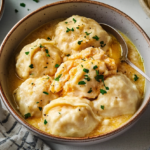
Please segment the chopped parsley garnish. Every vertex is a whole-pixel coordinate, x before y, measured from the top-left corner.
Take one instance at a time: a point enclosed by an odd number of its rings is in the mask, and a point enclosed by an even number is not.
[[[82,40],[77,42],[79,43],[77,44],[81,45],[81,41],[82,42],[84,41]]]
[[[96,70],[96,75],[99,75],[99,70]]]
[[[49,77],[45,78],[48,79],[49,79]]]
[[[49,53],[48,49],[45,49],[45,52],[48,53]]]
[[[68,57],[71,55],[69,54],[65,55]]]
[[[73,31],[74,31],[73,27],[72,29],[69,29],[68,26],[66,32]]]
[[[100,93],[103,95],[106,93],[108,92],[102,89],[100,89]]]
[[[85,85],[87,83],[84,81],[80,81],[79,80],[78,85]]]
[[[98,41],[99,39],[100,38],[96,35],[92,38]]]
[[[92,88],[89,88],[91,89],[87,92],[90,93],[92,92]]]
[[[39,102],[36,102],[37,105]]]
[[[80,60],[86,61],[84,58]]]
[[[35,67],[32,66],[34,65],[32,64],[28,66],[31,68],[31,69]]]
[[[68,22],[65,22],[66,25]]]
[[[27,5],[24,3],[20,3],[20,6],[25,7]]]
[[[94,70],[98,68],[96,64],[93,68]]]
[[[43,67],[46,68],[47,68],[47,66]]]
[[[49,95],[49,93],[45,91],[43,91],[44,94]]]
[[[25,119],[29,118],[30,116],[31,118],[31,114],[29,113],[28,113],[24,115]]]
[[[92,33],[85,32],[85,33],[87,36],[91,34]]]
[[[137,81],[139,78],[135,73],[134,76],[134,81]]]
[[[57,113],[62,114],[60,112]]]
[[[40,48],[44,48],[45,47],[40,44]]]
[[[34,83],[31,83],[31,85],[34,85]]]
[[[42,107],[39,107],[40,112],[42,109]]]
[[[29,51],[24,53],[27,55],[29,54]]]
[[[46,38],[49,40],[51,40],[51,38],[49,37]]]
[[[45,118],[44,123],[46,125],[48,123],[46,119]]]
[[[50,57],[50,55],[48,54],[45,55],[48,57]]]
[[[101,47],[104,47],[106,44],[103,42],[105,41],[101,41],[100,43]]]
[[[73,18],[74,23],[78,22]]]
[[[82,63],[81,66],[82,67],[83,67]]]
[[[90,77],[87,75],[83,75],[86,77],[84,79],[88,81],[90,81]]]
[[[15,9],[15,13],[18,13],[18,11],[19,10]]]
[[[38,0],[32,0],[38,3],[40,1]]]
[[[86,36],[83,37],[86,38]]]
[[[55,68],[57,68],[61,65],[57,64],[56,63]]]
[[[85,68],[83,70],[86,74],[87,72],[88,74],[89,70]]]
[[[79,29],[79,27],[76,27],[76,29]]]
[[[58,81],[59,81],[59,80],[62,75],[61,73],[60,75],[53,80]]]
[[[101,109],[105,110],[104,109],[104,105],[101,105]]]

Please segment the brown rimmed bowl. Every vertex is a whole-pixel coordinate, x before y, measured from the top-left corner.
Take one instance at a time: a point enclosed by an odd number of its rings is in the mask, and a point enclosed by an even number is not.
[[[138,24],[132,19],[124,13],[115,8],[100,2],[80,0],[69,0],[67,1],[62,1],[54,3],[44,6],[28,15],[18,22],[9,32],[6,36],[1,45],[0,50],[0,94],[3,101],[6,106],[10,112],[18,121],[35,134],[39,137],[43,139],[58,143],[65,144],[79,144],[83,145],[92,144],[105,141],[114,137],[124,132],[132,126],[142,115],[148,105],[150,100],[149,96],[150,90],[150,83],[146,81],[145,94],[144,99],[140,107],[130,120],[120,127],[113,131],[106,134],[92,137],[88,138],[89,137],[77,138],[72,138],[58,137],[44,132],[32,126],[23,119],[12,104],[11,95],[9,91],[9,85],[7,80],[8,76],[8,63],[11,57],[19,43],[30,33],[35,29],[44,24],[54,19],[59,18],[69,17],[73,15],[79,15],[95,19],[98,22],[105,23],[110,25],[126,34],[135,45],[139,51],[141,55],[144,60],[146,74],[150,76],[150,71],[149,67],[150,61],[149,57],[150,55],[150,40],[146,34]]]

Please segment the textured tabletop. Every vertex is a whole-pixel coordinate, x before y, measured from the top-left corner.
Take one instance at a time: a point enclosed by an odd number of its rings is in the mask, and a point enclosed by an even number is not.
[[[128,131],[113,139],[99,144],[87,146],[72,146],[60,145],[52,143],[46,142],[49,146],[50,145],[53,150],[106,150],[150,150],[150,104],[140,120],[131,128]],[[1,43],[5,36],[15,23],[25,16],[38,8],[47,4],[50,3],[58,1],[59,0],[38,0],[41,2],[37,3],[32,0],[6,0],[5,7],[5,11],[3,17],[0,22],[0,43]],[[138,0],[97,0],[97,1],[105,3],[115,7],[124,12],[132,18],[142,27],[149,37],[150,37],[150,19],[145,13],[141,7]],[[23,3],[21,2],[26,3],[26,8],[20,7],[20,3]],[[16,8],[20,12],[16,13],[14,12]]]

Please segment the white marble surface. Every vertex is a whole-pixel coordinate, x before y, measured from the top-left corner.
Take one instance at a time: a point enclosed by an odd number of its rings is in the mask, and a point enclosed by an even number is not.
[[[143,115],[142,117],[133,127],[123,134],[111,140],[99,144],[87,146],[69,146],[56,144],[48,142],[46,143],[51,146],[53,150],[106,150],[150,150],[150,104],[148,108],[146,111]],[[50,3],[58,1],[59,0],[38,0],[41,2],[37,3],[32,0],[6,0],[5,7],[5,11],[3,17],[0,22],[0,43],[1,43],[5,36],[15,23],[25,16],[38,8],[47,4]],[[150,38],[150,19],[145,13],[142,9],[138,1],[139,0],[97,0],[97,1],[105,3],[117,8],[124,12],[134,19],[144,30]],[[21,2],[26,3],[26,8],[20,7],[20,3],[23,3]],[[14,9],[18,9],[19,13],[15,13]],[[26,9],[30,9],[29,11]]]

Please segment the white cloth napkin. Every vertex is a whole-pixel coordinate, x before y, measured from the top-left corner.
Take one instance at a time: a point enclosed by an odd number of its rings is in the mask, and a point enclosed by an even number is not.
[[[1,101],[0,99],[0,150],[51,150],[42,140],[37,137],[33,135],[23,126],[14,119],[8,111],[3,108],[2,109]]]

